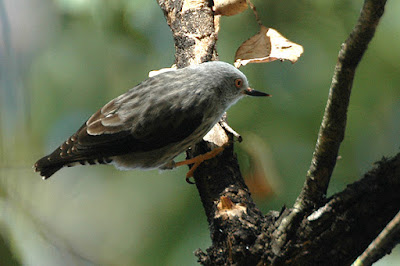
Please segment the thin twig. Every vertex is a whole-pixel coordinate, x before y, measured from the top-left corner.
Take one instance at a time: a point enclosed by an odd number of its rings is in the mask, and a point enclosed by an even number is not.
[[[365,0],[361,13],[356,25],[339,52],[338,61],[333,76],[328,99],[324,115],[310,167],[307,173],[307,177],[301,193],[296,201],[295,208],[303,209],[318,205],[325,196],[329,183],[331,175],[335,166],[340,145],[344,138],[347,116],[347,111],[354,77],[356,69],[369,43],[373,37],[377,26],[384,11],[386,0]]]
[[[362,266],[371,265],[377,261],[392,250],[396,244],[398,244],[400,240],[400,210],[397,214],[388,224],[383,230],[369,246],[363,253],[353,264],[355,266]]]
[[[262,25],[262,23],[260,17],[259,19],[258,13],[255,6],[250,0],[246,0],[246,1],[248,5],[252,10],[255,16],[256,21],[261,27]]]
[[[296,201],[292,212],[285,218],[274,233],[274,243],[272,244],[275,254],[278,254],[286,243],[286,239],[289,231],[294,229],[306,210],[314,208],[320,205],[326,194],[332,172],[335,166],[340,144],[344,138],[347,116],[347,111],[354,77],[357,66],[366,50],[369,43],[373,37],[380,19],[384,12],[384,7],[387,0],[365,0],[360,16],[353,30],[341,48],[330,88],[329,95],[324,115],[310,167],[307,173],[306,180],[301,192]]]

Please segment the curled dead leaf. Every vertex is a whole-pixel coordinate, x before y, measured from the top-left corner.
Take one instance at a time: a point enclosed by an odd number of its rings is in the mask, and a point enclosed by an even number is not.
[[[288,60],[295,63],[304,51],[303,47],[300,45],[290,41],[287,39],[274,29],[261,26],[260,32],[249,39],[242,44],[237,51],[235,57],[235,65],[238,69],[241,65],[245,65],[249,63],[262,63],[271,62],[277,60]]]
[[[148,73],[148,77],[152,77],[157,75],[163,73],[171,71],[173,71],[177,70],[177,68],[175,64],[170,67],[172,68],[164,68],[157,70],[153,70]]]
[[[242,12],[247,9],[247,5],[246,0],[213,0],[214,4],[213,11],[214,9],[216,15],[228,16],[232,16]]]

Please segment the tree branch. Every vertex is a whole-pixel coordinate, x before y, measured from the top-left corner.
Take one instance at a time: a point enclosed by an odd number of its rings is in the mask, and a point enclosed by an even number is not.
[[[237,219],[230,216],[227,223],[241,225],[236,219],[248,221],[245,228],[237,227],[233,229],[222,221],[216,224],[221,232],[220,234],[229,239],[226,246],[212,244],[206,253],[199,250],[195,253],[203,265],[224,265],[228,264],[245,265],[350,265],[396,214],[400,208],[400,157],[400,153],[391,159],[384,159],[376,163],[376,167],[365,174],[361,180],[350,185],[343,191],[334,195],[330,198],[325,200],[323,205],[311,213],[300,218],[299,225],[286,236],[289,240],[279,254],[274,250],[273,241],[273,236],[277,231],[288,210],[284,209],[279,213],[272,211],[261,219],[249,213],[252,217],[248,217],[246,213]],[[384,250],[385,254],[391,250]],[[220,243],[225,243],[222,238]]]
[[[221,155],[202,164],[195,172],[195,181],[209,222],[212,245],[206,252],[199,250],[195,254],[203,265],[278,265],[285,264],[300,265],[333,264],[342,265],[351,263],[362,252],[399,210],[400,206],[400,153],[393,159],[380,161],[377,167],[366,174],[363,179],[351,185],[344,191],[325,200],[325,196],[331,174],[335,165],[339,147],[344,135],[347,109],[355,70],[373,35],[386,1],[366,0],[356,27],[342,47],[330,90],[329,98],[311,166],[303,189],[296,202],[294,210],[283,208],[281,212],[272,211],[265,216],[257,209],[243,180],[232,146],[228,147]],[[210,2],[203,0],[157,0],[173,33],[176,50],[176,63],[180,68],[195,63],[218,59],[215,47],[217,37],[215,21]],[[209,151],[211,146],[209,142],[202,142],[187,153],[189,157]]]
[[[310,167],[308,171],[304,186],[296,202],[295,207],[301,209],[318,205],[325,196],[336,161],[340,145],[344,138],[347,116],[347,111],[354,77],[357,66],[366,50],[369,43],[373,37],[377,26],[384,11],[386,0],[366,0],[356,25],[348,38],[343,45],[339,53],[338,60],[333,76],[328,99],[322,123],[320,129],[317,142]]]
[[[213,12],[209,1],[205,0],[194,0],[190,1],[178,0],[158,0],[158,3],[162,10],[173,35],[175,47],[175,63],[179,69],[180,68],[193,64],[197,64],[208,61],[216,60],[217,58],[216,48],[215,48],[217,36],[215,29]]]
[[[231,245],[235,234],[242,235],[253,235],[252,239],[244,240],[249,245],[254,242],[256,235],[260,233],[260,228],[254,228],[253,223],[259,223],[264,219],[261,213],[255,206],[239,169],[238,163],[233,151],[233,144],[219,156],[203,163],[194,173],[194,177],[209,224],[214,248],[220,248],[226,250],[227,246]],[[183,67],[191,64],[218,59],[215,45],[217,37],[216,30],[219,26],[215,24],[214,14],[211,8],[212,1],[198,0],[189,1],[181,0],[157,0],[172,31],[176,50],[175,56],[177,67]],[[207,152],[213,148],[213,144],[202,142],[187,153],[191,157]],[[238,257],[243,256],[246,250],[237,255],[231,253],[225,257],[232,261],[236,261]],[[237,215],[229,216],[231,210],[236,214],[240,214],[241,218]],[[224,199],[228,205],[222,204]],[[233,135],[228,134],[231,140]],[[225,232],[219,229],[224,228]]]
[[[371,265],[387,254],[389,254],[396,244],[397,245],[400,241],[400,210],[395,217],[390,222],[378,236],[369,246],[358,259],[354,262],[353,266],[362,266]]]
[[[291,235],[289,244],[285,248],[275,263],[290,260],[294,261],[299,265],[313,265],[321,260],[326,262],[319,264],[349,265],[366,249],[371,242],[396,214],[400,208],[400,178],[400,153],[393,158],[389,159],[384,158],[376,163],[377,167],[367,172],[361,180],[350,185],[343,191],[334,195],[325,201],[323,205],[308,215],[303,216],[299,225]]]
[[[344,138],[347,118],[347,113],[353,81],[356,69],[369,43],[373,37],[377,26],[383,13],[386,0],[365,0],[360,16],[354,28],[340,50],[331,85],[323,119],[319,132],[317,141],[310,167],[307,173],[305,183],[300,194],[295,202],[293,210],[283,219],[279,229],[275,232],[273,245],[278,255],[282,248],[288,241],[283,237],[289,235],[288,231],[292,230],[298,223],[306,211],[320,206],[324,199],[337,158],[340,145]]]

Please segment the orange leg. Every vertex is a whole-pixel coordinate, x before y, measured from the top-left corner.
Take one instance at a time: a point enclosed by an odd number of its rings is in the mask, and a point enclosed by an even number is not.
[[[189,183],[194,184],[188,179],[193,176],[194,171],[199,167],[201,163],[207,160],[211,159],[215,157],[223,151],[228,144],[224,144],[223,146],[219,147],[216,148],[204,154],[199,155],[193,158],[183,161],[177,162],[175,165],[176,167],[184,165],[194,164],[191,168],[186,175],[186,181]]]

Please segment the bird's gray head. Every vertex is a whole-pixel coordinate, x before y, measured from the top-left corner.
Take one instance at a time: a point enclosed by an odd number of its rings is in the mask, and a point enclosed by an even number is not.
[[[199,76],[204,76],[203,81],[208,88],[214,89],[220,99],[223,103],[227,107],[235,103],[241,98],[246,95],[255,96],[269,96],[268,94],[254,90],[249,87],[248,81],[245,75],[239,70],[230,64],[224,62],[218,61],[213,61],[195,65],[188,67],[196,71]]]

